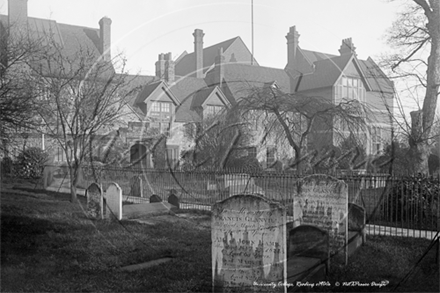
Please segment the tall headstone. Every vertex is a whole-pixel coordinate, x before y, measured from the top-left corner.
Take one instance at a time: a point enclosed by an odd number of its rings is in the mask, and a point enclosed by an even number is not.
[[[348,254],[347,244],[348,234],[348,191],[347,184],[343,181],[327,175],[312,175],[304,178],[298,182],[298,190],[297,195],[294,200],[293,213],[294,225],[296,226],[304,224],[316,226],[328,232],[330,245],[330,253],[333,255],[341,251],[345,252],[345,262],[347,262]]]
[[[109,187],[107,188],[105,196],[106,202],[106,211],[105,215],[107,219],[113,216],[120,220],[122,219],[122,190],[117,183],[110,183]]]
[[[213,292],[222,292],[241,291],[246,292],[286,292],[285,282],[287,277],[286,244],[286,211],[283,206],[257,195],[235,195],[217,203],[212,208],[212,220],[211,224]],[[276,284],[270,287],[266,284]]]
[[[131,181],[131,183],[130,196],[139,197],[143,197],[143,189],[142,178],[139,176],[135,176]]]
[[[101,189],[96,183],[92,183],[87,189],[86,191],[87,203],[87,210],[90,217],[96,219],[103,219],[103,197]]]

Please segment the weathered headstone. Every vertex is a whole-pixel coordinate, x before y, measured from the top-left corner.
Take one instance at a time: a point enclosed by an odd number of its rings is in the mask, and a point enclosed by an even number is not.
[[[332,255],[340,251],[345,252],[345,259],[347,263],[348,215],[348,188],[344,181],[337,179],[327,175],[312,175],[304,178],[298,182],[298,193],[294,200],[293,212],[294,226],[305,224],[316,226],[328,232],[330,241],[330,251]]]
[[[54,158],[51,156],[50,156],[44,161],[43,178],[43,188],[45,189],[49,186],[50,186],[54,179],[54,168],[55,170],[54,163]]]
[[[158,202],[162,202],[162,200],[158,195],[154,194],[151,196],[150,197],[150,203]]]
[[[139,197],[143,197],[143,188],[142,179],[140,176],[136,176],[131,180],[130,184],[131,182],[130,196]]]
[[[106,218],[110,218],[114,215],[118,220],[122,220],[122,191],[118,184],[116,183],[111,183],[107,189],[105,194],[106,204],[106,212],[105,214]]]
[[[100,186],[99,187],[96,183],[92,183],[87,189],[86,191],[87,203],[87,210],[90,217],[96,219],[103,219],[103,197]]]
[[[285,281],[287,276],[286,247],[286,210],[282,205],[270,201],[258,195],[235,195],[215,204],[212,209],[212,221],[211,225],[213,289],[214,292],[227,292],[243,290],[243,292],[255,291],[266,292],[271,291],[282,292],[286,291]],[[268,284],[275,284],[275,286],[268,286]]]
[[[178,208],[180,208],[180,201],[176,194],[177,192],[173,189],[172,189],[169,194],[168,199],[168,203],[169,203],[177,207]]]

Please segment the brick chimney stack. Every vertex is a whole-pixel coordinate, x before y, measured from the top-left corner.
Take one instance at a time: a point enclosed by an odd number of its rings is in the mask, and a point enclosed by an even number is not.
[[[15,30],[16,28],[19,29],[24,29],[27,25],[28,9],[27,4],[28,0],[9,0],[8,3],[8,18],[9,26]]]
[[[299,43],[299,34],[296,30],[296,26],[291,26],[288,33],[286,36],[287,42],[288,60],[287,65],[286,67],[293,70],[295,69],[295,60],[296,58],[297,50]]]
[[[99,21],[100,29],[101,52],[103,56],[103,60],[106,61],[111,61],[111,23],[112,23],[111,19],[107,17],[104,17]]]
[[[341,56],[343,55],[350,54],[354,54],[355,56],[357,55],[355,51],[356,48],[355,47],[353,43],[351,38],[346,38],[348,39],[343,39],[342,42],[341,46],[339,50]]]
[[[204,35],[203,30],[199,29],[195,29],[194,34],[193,32],[194,40],[194,47],[195,61],[195,65],[196,77],[199,78],[203,78],[203,37]]]
[[[164,57],[165,61],[165,80],[169,83],[170,83],[174,82],[175,78],[175,68],[174,70],[175,65],[173,60],[172,59],[172,55],[171,53],[167,53]]]
[[[218,50],[218,54],[215,58],[215,70],[217,73],[217,82],[220,88],[222,86],[222,82],[224,77],[224,62],[225,58],[223,54],[223,48],[221,48]]]
[[[158,61],[155,63],[156,67],[156,77],[158,77],[160,79],[164,79],[165,77],[165,58],[163,53],[162,53],[158,55]]]

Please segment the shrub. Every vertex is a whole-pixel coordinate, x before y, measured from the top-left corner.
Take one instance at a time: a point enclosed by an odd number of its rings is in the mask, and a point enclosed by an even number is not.
[[[4,174],[10,174],[12,171],[12,163],[13,165],[12,159],[8,157],[4,157],[1,162],[1,173]]]
[[[405,221],[415,223],[419,225],[424,225],[427,223],[433,222],[433,217],[436,218],[440,191],[440,182],[432,178],[417,176],[419,177],[407,177],[394,181],[388,198],[386,202],[382,207],[383,212],[391,218],[400,221]]]
[[[48,157],[47,153],[41,149],[37,147],[32,147],[26,149],[18,155],[15,163],[16,167],[17,176],[24,178],[40,178],[43,174],[44,164]]]

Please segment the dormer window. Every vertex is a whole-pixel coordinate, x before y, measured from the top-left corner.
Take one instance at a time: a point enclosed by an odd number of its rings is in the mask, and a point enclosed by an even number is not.
[[[171,102],[155,101],[153,102],[152,102],[150,111],[149,116],[151,117],[158,118],[162,120],[169,120],[171,116]]]
[[[350,77],[344,76],[340,78],[335,87],[335,96],[336,100],[348,99],[349,100],[357,100],[361,102],[365,102],[365,89],[361,80],[361,79],[354,77]]]
[[[213,116],[219,115],[223,110],[224,112],[225,107],[220,105],[207,105],[207,106],[204,113],[207,115],[204,117]]]

